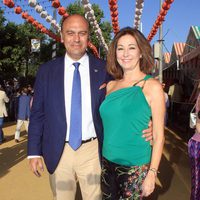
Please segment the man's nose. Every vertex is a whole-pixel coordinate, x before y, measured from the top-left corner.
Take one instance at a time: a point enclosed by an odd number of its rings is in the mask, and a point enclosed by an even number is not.
[[[79,42],[80,41],[80,37],[79,34],[75,34],[74,37],[74,41]]]

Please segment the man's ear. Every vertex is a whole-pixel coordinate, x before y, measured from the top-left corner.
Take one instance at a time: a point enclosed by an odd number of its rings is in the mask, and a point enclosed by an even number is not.
[[[61,39],[61,43],[64,43],[62,32],[60,32]]]

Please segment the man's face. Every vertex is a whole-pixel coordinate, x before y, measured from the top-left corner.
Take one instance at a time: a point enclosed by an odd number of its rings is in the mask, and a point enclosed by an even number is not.
[[[75,15],[67,18],[64,22],[62,28],[61,36],[62,38],[62,42],[63,42],[66,49],[67,54],[74,60],[78,60],[85,54],[88,42],[89,33],[89,29],[88,24],[83,17],[76,15]]]

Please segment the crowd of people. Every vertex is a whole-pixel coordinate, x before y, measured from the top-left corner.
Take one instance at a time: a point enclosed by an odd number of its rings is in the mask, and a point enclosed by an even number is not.
[[[31,85],[29,84],[23,87],[15,77],[13,80],[6,81],[1,80],[0,83],[0,145],[4,142],[6,138],[4,136],[3,129],[2,131],[4,121],[16,121],[17,123],[16,132],[14,133],[15,135],[15,142],[19,143],[20,139],[20,129],[24,122],[27,133],[28,131],[28,120],[29,122],[31,104],[33,96],[33,89]]]

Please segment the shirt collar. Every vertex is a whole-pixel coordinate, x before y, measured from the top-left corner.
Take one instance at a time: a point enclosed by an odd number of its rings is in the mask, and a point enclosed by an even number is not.
[[[72,67],[74,62],[79,62],[81,66],[86,66],[86,63],[88,59],[88,56],[86,52],[79,60],[74,61],[73,59],[69,57],[67,53],[65,55],[65,66],[67,66]]]

